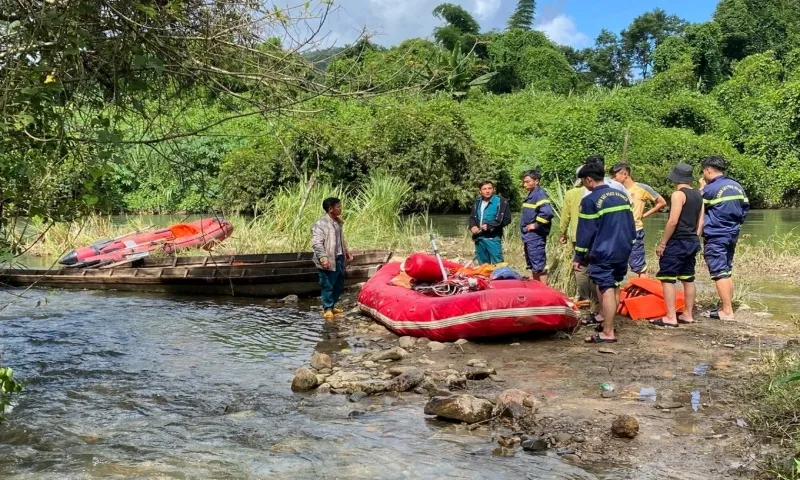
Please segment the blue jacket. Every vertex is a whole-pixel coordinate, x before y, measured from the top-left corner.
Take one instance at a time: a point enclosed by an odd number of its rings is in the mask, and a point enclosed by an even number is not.
[[[583,264],[611,264],[628,262],[636,236],[635,224],[629,199],[627,195],[606,185],[601,185],[581,201],[574,260]]]
[[[750,208],[749,201],[742,186],[735,181],[723,175],[712,180],[703,188],[702,193],[705,210],[703,233],[703,238],[738,238],[741,226],[745,220]]]
[[[552,218],[554,214],[548,194],[543,188],[537,186],[534,190],[530,192],[523,203],[520,224],[523,240],[530,239],[536,235],[548,237],[550,231]],[[538,224],[533,232],[527,232],[526,227],[533,223]]]

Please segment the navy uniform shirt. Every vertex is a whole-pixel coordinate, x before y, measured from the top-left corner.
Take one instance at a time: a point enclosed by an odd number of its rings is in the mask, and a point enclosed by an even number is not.
[[[528,194],[523,204],[520,222],[520,226],[523,239],[529,238],[533,235],[547,236],[550,232],[551,222],[554,214],[548,194],[542,187],[538,186]],[[527,232],[527,226],[534,223],[538,224],[533,232]]]
[[[581,201],[574,260],[583,264],[589,263],[596,264],[612,264],[628,262],[636,235],[635,224],[629,199],[627,195],[606,185],[600,185]]]
[[[738,238],[741,226],[745,220],[750,208],[749,201],[742,186],[735,181],[723,175],[712,180],[703,188],[702,193],[705,211],[703,233],[703,238]]]

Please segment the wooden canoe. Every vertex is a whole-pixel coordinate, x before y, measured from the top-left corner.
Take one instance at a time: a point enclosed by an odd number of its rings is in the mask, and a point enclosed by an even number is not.
[[[211,260],[205,265],[190,264],[175,266],[124,266],[116,268],[85,269],[65,268],[53,270],[13,269],[0,269],[0,284],[19,287],[31,286],[53,288],[113,290],[220,296],[281,297],[288,295],[308,296],[319,294],[318,271],[311,261],[310,254],[278,254],[269,258],[267,262],[252,262],[244,264],[209,264]],[[357,253],[352,264],[348,265],[346,283],[353,284],[366,281],[392,256],[390,251]],[[174,259],[158,259],[155,263],[170,261]],[[299,256],[302,260],[287,260]]]

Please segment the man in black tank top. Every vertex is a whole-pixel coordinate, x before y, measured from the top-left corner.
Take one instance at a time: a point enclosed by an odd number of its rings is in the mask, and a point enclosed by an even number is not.
[[[660,269],[656,277],[662,282],[664,298],[667,308],[667,315],[661,319],[652,321],[651,324],[658,326],[678,327],[681,323],[685,324],[694,323],[693,312],[696,295],[696,288],[694,284],[697,253],[701,250],[699,233],[702,229],[703,201],[700,192],[691,186],[694,181],[693,167],[681,162],[673,170],[667,178],[675,184],[676,191],[672,193],[669,219],[657,249]],[[685,310],[679,317],[676,312],[676,290],[675,283],[679,280],[683,283],[685,298]]]

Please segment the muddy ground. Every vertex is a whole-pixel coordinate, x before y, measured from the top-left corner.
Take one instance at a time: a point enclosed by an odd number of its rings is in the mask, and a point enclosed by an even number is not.
[[[482,359],[498,373],[488,379],[472,381],[451,390],[493,400],[505,389],[522,389],[539,400],[534,422],[523,425],[497,421],[462,428],[497,444],[496,455],[522,455],[521,447],[498,448],[521,433],[546,437],[551,448],[545,453],[604,476],[631,478],[755,478],[763,466],[764,459],[776,450],[750,434],[740,401],[744,386],[764,351],[777,348],[796,348],[800,340],[787,325],[759,312],[740,311],[735,322],[703,319],[694,325],[662,329],[618,317],[618,344],[595,346],[584,343],[589,326],[571,334],[550,334],[448,344],[442,351],[432,351],[422,341],[410,348],[408,357],[368,368],[375,378],[388,378],[387,369],[398,366],[412,366],[424,369],[428,375],[444,370],[466,371],[469,360]],[[353,297],[347,299],[348,314],[327,323],[328,338],[319,344],[317,350],[331,354],[334,366],[361,367],[360,354],[397,346],[399,337],[356,311]],[[641,425],[638,436],[633,440],[614,438],[610,426],[619,415],[633,415]],[[424,406],[428,395],[410,393],[392,394],[405,404]],[[380,395],[357,400],[363,409],[383,401]],[[613,391],[603,391],[601,383],[611,383]]]

